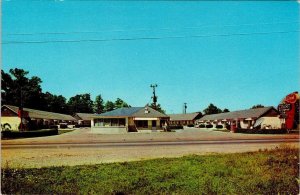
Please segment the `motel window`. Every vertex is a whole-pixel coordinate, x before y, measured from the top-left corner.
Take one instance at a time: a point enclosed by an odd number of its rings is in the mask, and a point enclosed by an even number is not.
[[[118,119],[111,119],[111,126],[119,126],[119,122]]]
[[[104,119],[104,126],[111,126],[111,119]]]
[[[125,120],[126,119],[123,118],[119,119],[119,126],[125,126]]]
[[[110,126],[125,126],[125,119],[123,118],[119,119],[115,118],[111,119],[94,119],[94,125],[97,126],[101,126],[99,127],[103,126],[101,127],[105,126],[109,127]]]
[[[94,126],[104,126],[104,122],[103,119],[94,119]]]
[[[136,126],[138,127],[147,128],[148,126],[148,121],[142,120],[138,121],[140,120],[136,121]]]

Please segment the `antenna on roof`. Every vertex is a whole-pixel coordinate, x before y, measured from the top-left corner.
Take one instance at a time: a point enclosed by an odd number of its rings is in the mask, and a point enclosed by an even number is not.
[[[183,114],[186,114],[187,104],[188,103],[184,103],[183,108]]]
[[[153,88],[153,98],[152,96],[153,102],[153,106],[155,110],[157,106],[156,107],[157,99],[158,98],[155,93],[155,88],[159,86],[156,84],[151,84],[150,87]]]

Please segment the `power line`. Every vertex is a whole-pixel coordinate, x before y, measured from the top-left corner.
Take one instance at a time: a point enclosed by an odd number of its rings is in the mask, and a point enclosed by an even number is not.
[[[26,33],[9,33],[5,34],[5,33],[2,35],[15,36],[23,36],[42,35],[57,35],[76,34],[94,34],[106,32],[120,32],[149,31],[158,31],[156,30],[169,31],[183,30],[192,29],[197,29],[211,27],[233,27],[246,26],[265,25],[270,25],[289,24],[298,24],[300,23],[295,21],[293,22],[288,22],[268,23],[262,23],[236,24],[231,24],[221,25],[213,24],[203,25],[192,27],[172,28],[161,28],[153,29],[149,28],[141,29],[105,29],[98,31],[79,31],[59,32],[46,32]]]
[[[296,30],[292,31],[284,31],[264,32],[244,33],[239,33],[223,34],[203,35],[180,36],[176,36],[156,37],[149,37],[129,38],[122,38],[102,39],[91,39],[71,40],[59,40],[39,41],[10,41],[2,42],[2,45],[11,44],[37,44],[58,43],[70,43],[91,42],[100,42],[121,41],[128,41],[149,40],[154,40],[169,39],[173,39],[194,38],[198,38],[213,37],[217,37],[240,36],[258,35],[279,34],[284,34],[291,33],[300,32],[299,30]]]

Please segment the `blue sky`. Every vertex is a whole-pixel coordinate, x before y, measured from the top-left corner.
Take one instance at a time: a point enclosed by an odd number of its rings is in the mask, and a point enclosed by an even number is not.
[[[293,91],[299,91],[299,31],[299,3],[278,1],[200,1],[181,2],[163,1],[152,2],[120,1],[15,1],[2,1],[2,67],[6,72],[11,68],[22,68],[29,71],[31,76],[37,75],[43,80],[42,89],[68,98],[79,93],[90,93],[93,98],[100,93],[105,100],[114,100],[119,97],[133,106],[143,106],[151,101],[152,91],[150,84],[157,83],[158,101],[168,113],[181,113],[184,101],[188,104],[187,112],[203,111],[210,102],[223,109],[236,110],[249,108],[256,104],[276,106],[284,96]],[[69,40],[82,42],[52,42]],[[84,41],[86,40],[107,40],[105,41]],[[23,43],[32,41],[44,43]],[[161,38],[159,39],[143,39],[145,38]]]

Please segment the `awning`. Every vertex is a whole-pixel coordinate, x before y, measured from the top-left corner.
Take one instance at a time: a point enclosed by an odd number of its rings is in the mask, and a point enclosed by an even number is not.
[[[140,118],[136,117],[136,118],[133,119],[135,120],[158,120],[158,118]]]

